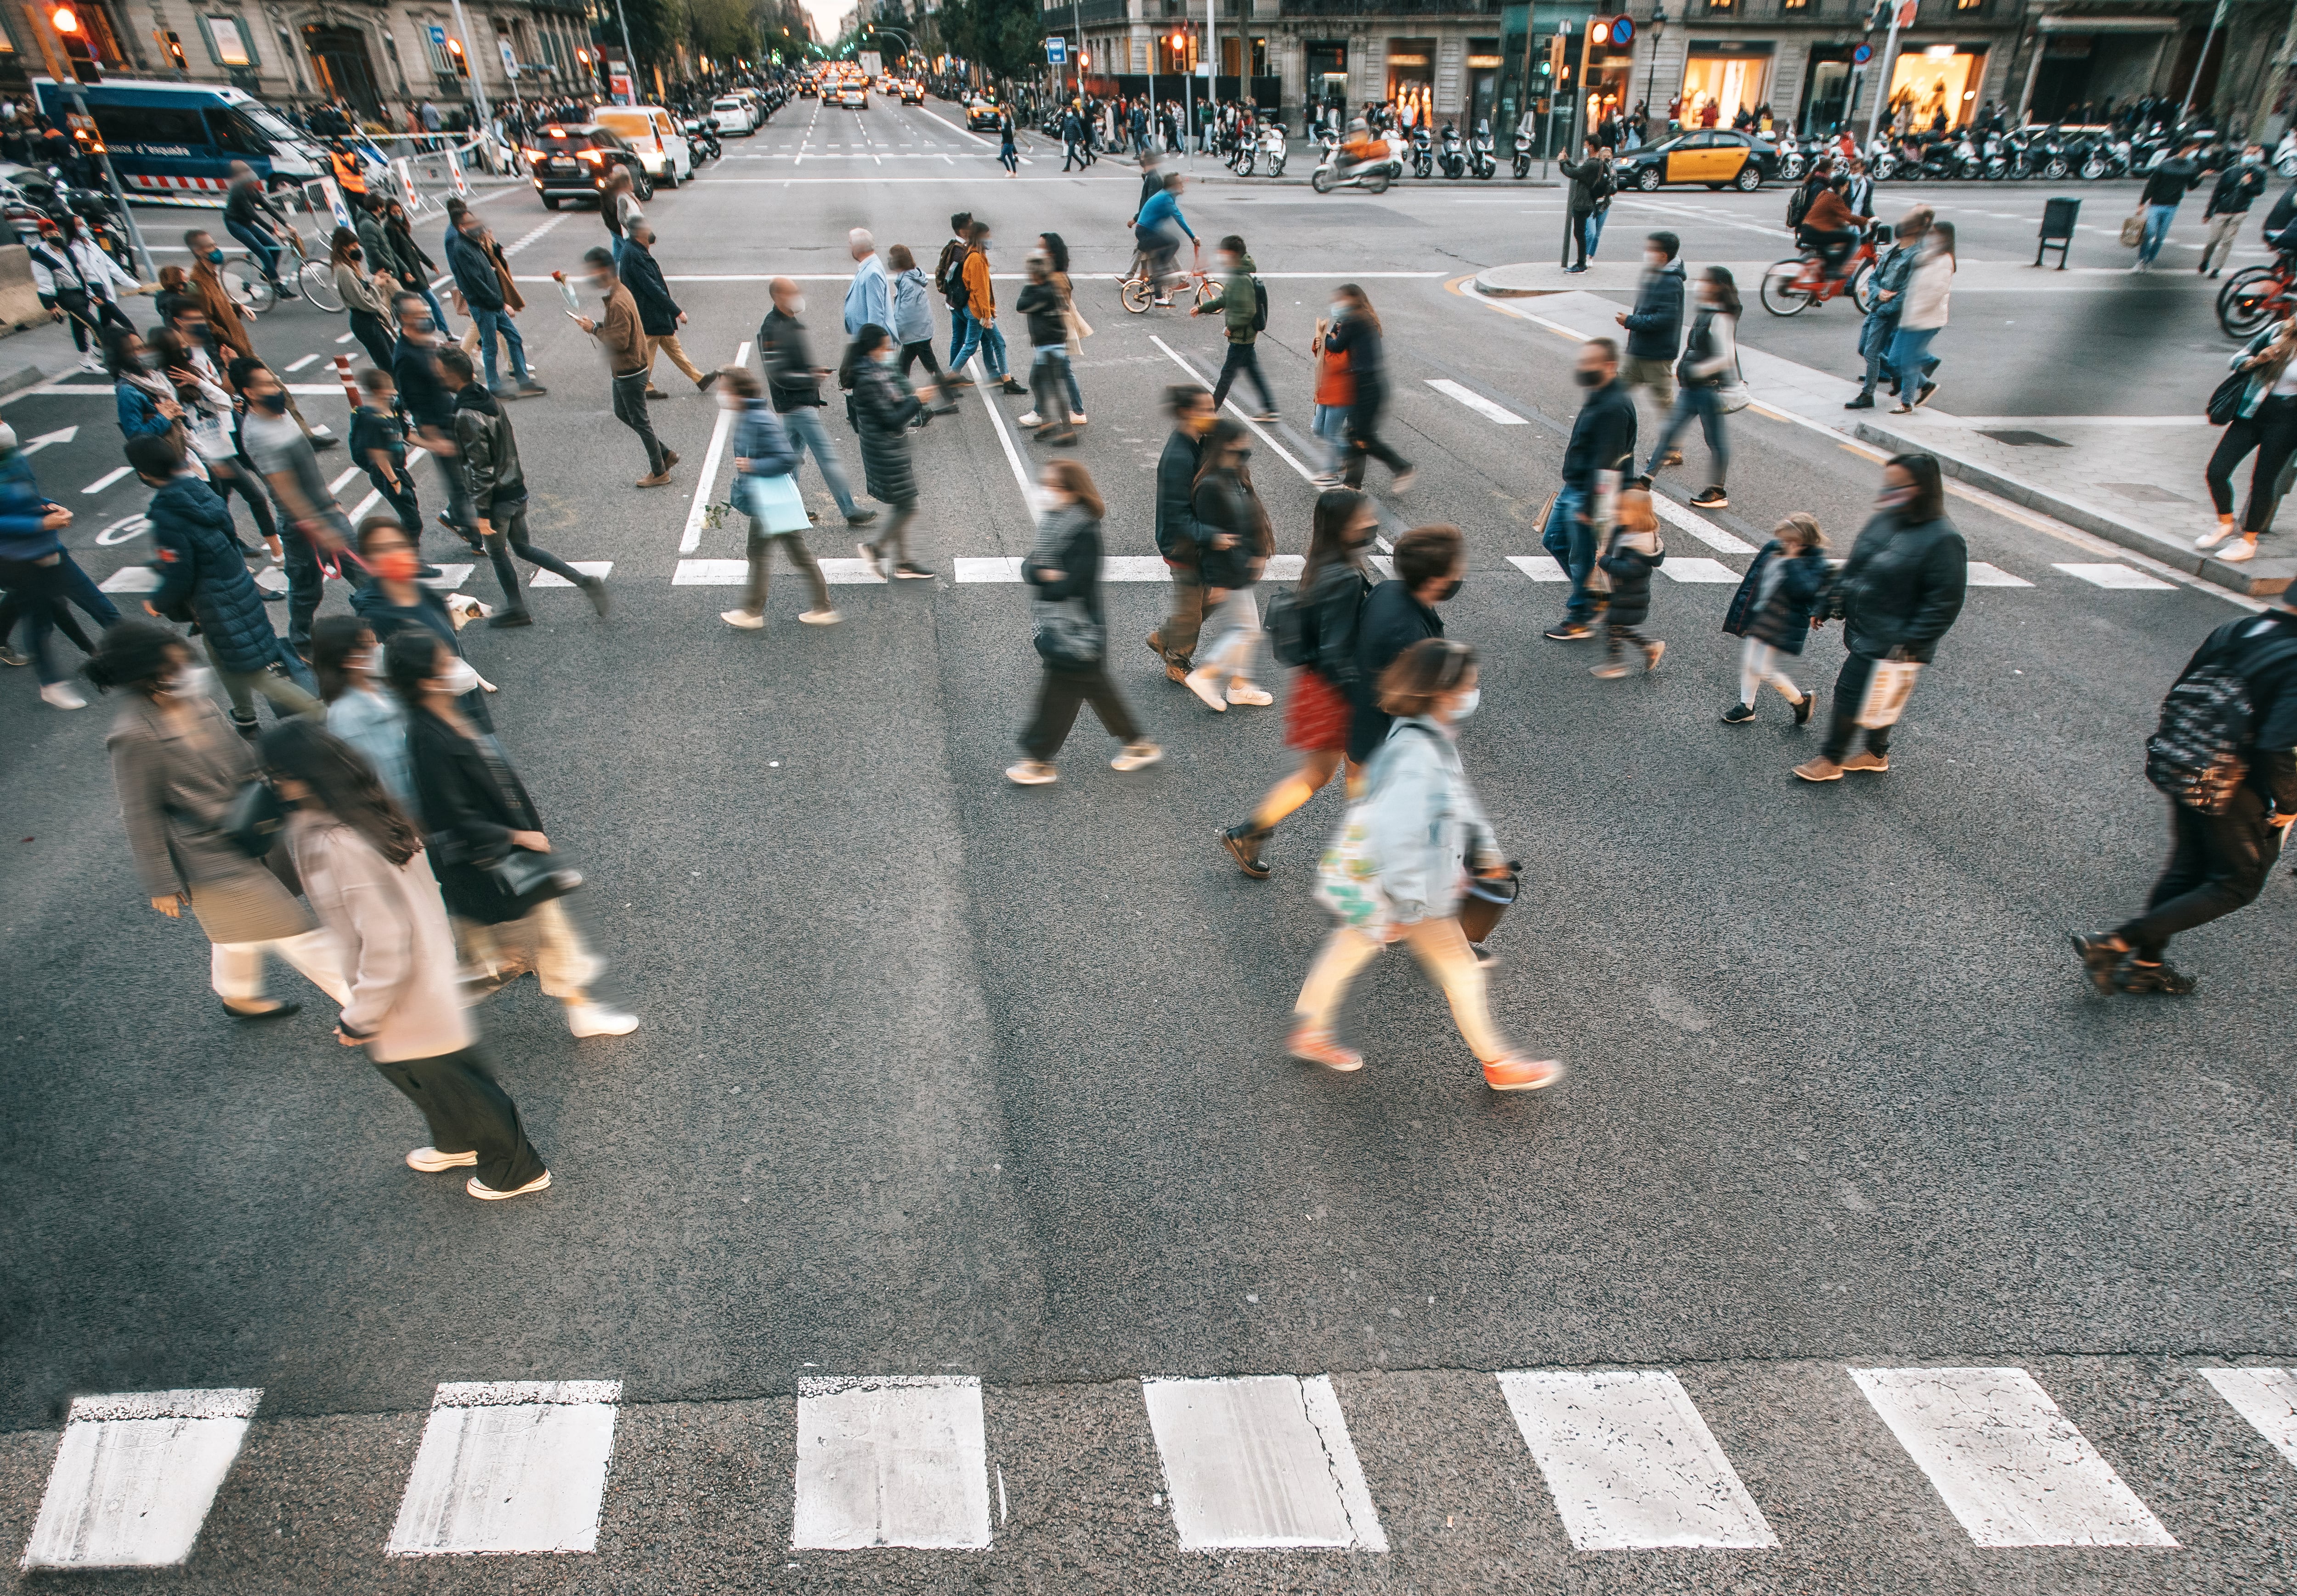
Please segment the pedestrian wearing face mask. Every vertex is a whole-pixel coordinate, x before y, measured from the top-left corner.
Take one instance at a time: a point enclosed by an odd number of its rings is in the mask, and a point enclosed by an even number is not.
[[[608,365],[613,405],[616,417],[638,435],[647,454],[648,472],[635,486],[646,489],[667,485],[679,456],[661,444],[652,427],[647,409],[646,391],[651,349],[631,294],[621,282],[608,250],[594,247],[584,255],[591,286],[604,300],[603,318],[576,317],[583,331],[597,337]]]
[[[226,257],[209,232],[195,228],[183,236],[193,262],[185,290],[204,313],[205,321],[221,350],[227,350],[235,357],[252,357],[254,350],[243,316],[221,278],[219,269]]]
[[[258,360],[244,358],[232,362],[230,377],[250,407],[241,430],[242,444],[270,489],[293,534],[283,539],[290,591],[288,645],[297,654],[308,657],[311,624],[324,594],[324,564],[333,564],[349,544],[350,527],[317,461],[311,444],[287,413],[286,392],[276,374]]]
[[[1382,745],[1389,729],[1389,715],[1380,705],[1378,684],[1386,667],[1416,641],[1445,636],[1445,624],[1436,607],[1455,596],[1463,584],[1466,564],[1464,536],[1457,527],[1439,523],[1412,529],[1395,541],[1391,556],[1395,580],[1376,585],[1365,602],[1358,625],[1346,754],[1353,765],[1363,766]]]
[[[527,522],[528,490],[515,432],[499,396],[477,381],[470,358],[458,348],[440,351],[440,374],[456,400],[457,444],[479,529],[504,598],[504,607],[487,622],[493,629],[524,627],[533,623],[511,556],[554,574],[582,590],[601,619],[609,612],[608,592],[604,578],[585,573],[531,542]]]
[[[1400,495],[1410,488],[1417,474],[1414,467],[1378,437],[1378,424],[1387,396],[1382,352],[1383,335],[1380,322],[1360,285],[1341,284],[1329,309],[1330,325],[1324,340],[1328,351],[1345,359],[1353,389],[1346,423],[1349,453],[1344,473],[1346,486],[1361,488],[1367,455],[1379,459],[1392,473],[1391,492]]]
[[[1543,546],[1568,575],[1570,585],[1564,619],[1544,635],[1553,640],[1576,641],[1590,638],[1597,602],[1587,583],[1597,555],[1599,499],[1633,468],[1637,424],[1635,407],[1618,382],[1619,349],[1612,340],[1596,337],[1582,344],[1575,375],[1586,396],[1576,418],[1562,463],[1561,480],[1544,531]]]
[[[1205,440],[1190,505],[1198,531],[1206,616],[1200,662],[1185,678],[1185,685],[1208,707],[1223,713],[1230,705],[1265,706],[1273,700],[1252,680],[1252,657],[1262,635],[1252,589],[1274,547],[1270,521],[1248,473],[1251,435],[1242,423],[1221,416]]]
[[[313,669],[325,703],[326,729],[364,755],[395,802],[410,817],[417,815],[408,751],[408,713],[402,700],[381,685],[381,645],[372,624],[363,616],[355,613],[323,615],[314,627]]]
[[[331,259],[336,290],[346,309],[350,332],[380,368],[388,371],[392,362],[393,339],[388,325],[392,318],[391,298],[398,284],[385,273],[368,270],[364,248],[352,230],[339,226],[332,237]]]
[[[1940,361],[1930,352],[1933,339],[1947,325],[1950,288],[1956,269],[1955,233],[1952,224],[1934,220],[1924,234],[1922,253],[1908,280],[1906,301],[1892,342],[1889,358],[1899,382],[1900,401],[1890,414],[1905,414],[1933,399],[1939,385],[1934,375]]]
[[[750,496],[765,484],[786,480],[794,473],[799,457],[757,377],[742,366],[728,366],[720,374],[720,407],[737,415],[732,437],[735,478],[734,507],[745,514],[748,524],[746,548],[748,578],[744,605],[720,614],[725,623],[743,630],[764,628],[771,550],[778,543],[810,585],[814,606],[799,616],[806,624],[825,625],[838,623],[843,616],[831,605],[824,576],[801,531],[769,531],[762,513]]]
[[[1698,418],[1710,457],[1710,483],[1690,501],[1696,508],[1727,508],[1728,448],[1722,395],[1724,385],[1736,382],[1740,366],[1734,334],[1742,307],[1731,273],[1724,267],[1706,267],[1697,285],[1697,311],[1677,373],[1680,394],[1642,474],[1647,480],[1668,464],[1682,465],[1683,456],[1673,445],[1694,415]]]
[[[1918,207],[1905,214],[1894,233],[1892,245],[1877,266],[1872,281],[1873,300],[1863,323],[1858,349],[1865,362],[1860,392],[1843,406],[1847,409],[1873,408],[1877,387],[1887,379],[1894,394],[1898,391],[1898,378],[1889,362],[1890,350],[1905,304],[1906,284],[1921,258],[1922,240],[1934,216],[1929,207]]]
[[[399,330],[390,370],[413,432],[406,439],[409,447],[424,449],[436,464],[448,506],[440,519],[474,554],[483,549],[456,440],[453,396],[442,380],[439,358],[442,342],[436,320],[420,296],[402,292],[393,301]],[[419,537],[420,526],[406,527],[409,538]]]
[[[1906,453],[1886,462],[1876,514],[1860,532],[1813,624],[1842,618],[1848,656],[1835,685],[1829,732],[1820,755],[1794,769],[1796,776],[1811,782],[1838,781],[1846,771],[1886,772],[1894,727],[1865,729],[1865,751],[1848,754],[1874,666],[1885,659],[1930,663],[1964,603],[1968,572],[1966,543],[1946,517],[1941,473],[1934,457]]]
[[[119,612],[66,551],[60,535],[72,523],[72,512],[41,493],[26,453],[19,448],[13,428],[0,423],[0,585],[10,596],[0,610],[0,654],[9,654],[9,664],[34,664],[43,702],[62,712],[86,707],[86,702],[57,667],[52,653],[51,631],[60,628],[86,651],[94,651],[66,606],[74,603],[101,625],[108,626],[119,621]],[[27,654],[12,654],[6,646],[20,612],[27,622]]]
[[[410,536],[389,515],[375,514],[362,520],[358,533],[358,551],[372,579],[352,595],[351,608],[385,644],[395,633],[413,627],[426,630],[461,657],[457,625],[439,593],[418,580],[419,564]],[[483,685],[472,670],[461,706],[465,716],[481,728],[492,728]]]
[[[1031,389],[1037,402],[1028,419],[1038,424],[1034,437],[1041,443],[1061,445],[1075,443],[1076,434],[1070,419],[1066,378],[1068,361],[1068,328],[1060,295],[1050,281],[1050,263],[1041,255],[1031,255],[1026,265],[1028,281],[1016,302],[1016,309],[1026,320],[1032,348]]]
[[[1272,873],[1261,852],[1280,823],[1318,794],[1342,766],[1347,748],[1361,621],[1375,581],[1367,559],[1377,533],[1378,515],[1371,498],[1356,490],[1338,487],[1321,493],[1314,506],[1310,548],[1292,601],[1299,612],[1303,662],[1296,670],[1286,711],[1286,745],[1300,753],[1299,769],[1268,792],[1249,820],[1222,831],[1223,843],[1246,874],[1258,880]],[[1349,764],[1351,784],[1360,772]]]
[[[2266,186],[2263,147],[2252,143],[2246,146],[2240,160],[2219,176],[2203,211],[2210,228],[2197,272],[2217,278],[2237,243],[2239,231],[2252,206]]]
[[[188,907],[210,942],[210,982],[228,1015],[245,1020],[276,1019],[297,1013],[301,1004],[264,996],[263,963],[267,952],[281,958],[341,1003],[347,996],[335,949],[264,861],[251,858],[224,833],[226,819],[242,789],[257,776],[257,762],[249,744],[231,730],[209,690],[209,672],[193,664],[191,646],[157,621],[129,619],[109,628],[86,673],[101,689],[122,691],[125,701],[108,739],[115,788],[136,868],[152,909],[173,920]]]
[[[494,865],[514,851],[547,855],[553,850],[531,800],[493,733],[466,715],[465,705],[476,673],[428,629],[407,628],[384,643],[385,675],[410,710],[409,755],[429,852],[467,964],[493,989],[531,969],[546,994],[562,1001],[570,1030],[577,1037],[625,1034],[638,1027],[638,1017],[594,1000],[589,990],[604,972],[559,898],[529,908],[509,893]]]
[[[1631,399],[1638,388],[1649,388],[1662,416],[1669,413],[1675,404],[1675,364],[1683,341],[1685,269],[1678,258],[1680,243],[1675,233],[1661,231],[1647,235],[1643,254],[1643,269],[1634,311],[1616,313],[1614,319],[1627,333],[1626,357],[1622,372],[1622,387]],[[1680,454],[1669,448],[1660,449],[1660,465],[1680,465]]]
[[[861,526],[877,519],[877,510],[858,507],[820,414],[826,404],[820,383],[831,372],[814,364],[804,322],[805,299],[794,281],[777,276],[769,286],[773,306],[758,327],[758,348],[770,403],[786,430],[793,449],[801,457],[809,449],[848,525]]]
[[[1468,875],[1503,878],[1509,867],[1461,767],[1456,745],[1460,722],[1474,712],[1479,698],[1476,654],[1467,645],[1432,637],[1415,643],[1381,671],[1377,692],[1389,728],[1320,868],[1319,895],[1337,919],[1295,1003],[1286,1049],[1290,1057],[1340,1074],[1360,1071],[1365,1060],[1338,1040],[1338,1018],[1351,981],[1384,945],[1403,941],[1445,991],[1459,1030],[1480,1064],[1487,1088],[1500,1091],[1538,1090],[1560,1077],[1560,1062],[1531,1059],[1513,1047],[1490,1017],[1485,973],[1460,924],[1459,910]]]
[[[934,414],[951,414],[956,410],[953,387],[943,402],[942,372],[934,347],[934,328],[926,274],[906,245],[894,244],[887,251],[887,260],[891,272],[892,329],[901,350],[899,372],[907,380],[913,364],[922,361],[928,382],[918,389],[920,399],[935,407]]]
[[[1240,374],[1249,375],[1263,405],[1254,420],[1266,424],[1277,420],[1275,402],[1257,359],[1256,340],[1266,316],[1256,267],[1239,234],[1223,236],[1215,251],[1215,267],[1222,281],[1217,299],[1196,306],[1191,316],[1217,312],[1223,317],[1228,349],[1213,391],[1215,408],[1224,405],[1230,390]]]
[[[1203,536],[1194,519],[1193,495],[1205,440],[1218,417],[1208,391],[1193,384],[1174,384],[1165,391],[1165,407],[1173,422],[1157,467],[1154,535],[1159,554],[1165,563],[1173,586],[1170,613],[1157,629],[1148,636],[1148,645],[1164,663],[1168,680],[1183,683],[1194,667],[1192,656],[1198,644],[1205,609],[1205,587],[1202,570]]]
[[[852,391],[853,412],[860,437],[867,491],[891,507],[892,518],[876,539],[857,543],[857,553],[871,568],[888,580],[930,580],[934,572],[908,558],[908,529],[917,513],[918,493],[910,455],[910,424],[923,412],[923,406],[893,368],[899,351],[886,328],[867,324],[848,347],[839,374],[840,385]]]

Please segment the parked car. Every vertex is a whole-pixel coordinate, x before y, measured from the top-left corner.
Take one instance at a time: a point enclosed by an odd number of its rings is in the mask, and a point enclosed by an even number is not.
[[[569,197],[598,197],[613,168],[624,167],[630,171],[634,193],[642,201],[653,193],[653,182],[638,153],[610,128],[594,124],[549,125],[535,135],[535,142],[520,152],[530,163],[531,179],[547,209],[556,210]]]
[[[1667,184],[1702,184],[1715,190],[1732,185],[1750,193],[1779,176],[1779,152],[1769,141],[1743,133],[1720,128],[1691,130],[1653,146],[1620,155],[1615,162],[1615,177],[1619,187],[1653,191]]]
[[[643,105],[629,107],[600,106],[594,112],[594,122],[614,132],[636,152],[645,171],[658,185],[674,187],[693,177],[695,156],[675,118],[664,108]]]
[[[720,135],[746,136],[755,133],[758,124],[755,110],[747,100],[738,96],[729,95],[713,101],[711,112],[712,119]]]

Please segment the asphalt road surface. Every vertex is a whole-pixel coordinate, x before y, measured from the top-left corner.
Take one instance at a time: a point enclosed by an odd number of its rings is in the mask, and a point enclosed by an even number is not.
[[[235,1025],[209,991],[197,927],[152,915],[138,889],[111,792],[104,704],[44,707],[20,670],[0,700],[8,1156],[0,1166],[0,1524],[12,1587],[111,1592],[845,1590],[2227,1592],[2287,1589],[2297,1502],[2286,941],[2293,884],[2178,944],[2201,993],[2181,1003],[2093,995],[2068,930],[2121,918],[2163,847],[2140,749],[2165,687],[2231,597],[2000,501],[1956,491],[1950,513],[1996,585],[1978,586],[1910,710],[1889,773],[1814,788],[1789,775],[1815,743],[1775,703],[1727,728],[1737,646],[1718,631],[1732,582],[1782,514],[1807,509],[1845,547],[1871,511],[1874,451],[1812,424],[1735,416],[1730,508],[1683,510],[1705,451],[1660,479],[1675,504],[1650,630],[1670,644],[1656,676],[1604,682],[1587,647],[1546,642],[1562,589],[1539,579],[1538,519],[1577,396],[1571,344],[1463,282],[1476,268],[1548,257],[1554,190],[1410,183],[1382,198],[1211,182],[1186,211],[1206,239],[1244,234],[1269,276],[1264,358],[1283,415],[1253,462],[1286,554],[1305,550],[1313,445],[1305,343],[1332,284],[1368,289],[1387,329],[1392,438],[1422,474],[1406,497],[1374,469],[1390,535],[1422,522],[1466,530],[1470,570],[1446,613],[1485,660],[1462,753],[1526,887],[1494,941],[1495,1011],[1523,1044],[1567,1062],[1560,1085],[1494,1098],[1452,1029],[1439,994],[1400,958],[1358,983],[1347,1024],[1371,1063],[1326,1078],[1276,1043],[1325,924],[1307,889],[1335,793],[1288,823],[1268,882],[1241,877],[1215,840],[1288,766],[1278,709],[1212,714],[1165,679],[1138,639],[1161,617],[1161,581],[1110,586],[1111,662],[1163,765],[1120,777],[1088,714],[1057,786],[1017,789],[1000,776],[1036,683],[1023,588],[991,564],[1029,547],[1023,475],[1045,451],[1013,422],[1025,399],[971,394],[915,440],[931,584],[841,583],[844,620],[802,628],[795,579],[778,571],[765,632],[719,621],[741,536],[701,507],[718,411],[665,366],[655,424],[684,457],[655,492],[547,276],[605,236],[589,211],[550,217],[527,190],[482,205],[529,285],[521,324],[549,394],[509,412],[520,432],[537,542],[611,566],[608,620],[569,589],[538,590],[524,631],[464,635],[556,846],[590,880],[578,910],[641,1020],[621,1040],[576,1040],[522,982],[482,1011],[486,1039],[555,1177],[548,1193],[502,1205],[399,1162],[421,1132],[404,1102],[336,1044],[317,993],[276,1025]],[[1109,498],[1107,548],[1139,564],[1167,383],[1211,374],[1221,332],[1175,312],[1119,308],[1137,175],[1109,160],[1065,177],[1041,142],[1009,179],[938,101],[858,112],[802,103],[646,210],[705,363],[729,361],[753,337],[777,273],[797,276],[819,349],[835,345],[846,227],[931,259],[951,210],[995,226],[993,259],[1017,275],[1036,234],[1075,250],[1089,424],[1075,453]],[[2227,350],[2189,269],[1964,292],[1939,350],[1959,411],[2184,414],[2209,391]],[[149,557],[107,384],[51,383],[4,407],[101,582]],[[1774,191],[1623,197],[1604,241],[1618,260],[1648,223],[1675,227],[1693,263],[1785,253]],[[262,318],[258,341],[339,431],[339,318],[289,304]],[[2041,191],[1964,185],[1923,190],[1980,263],[2017,261]],[[1788,323],[1750,309],[1750,346],[1848,375],[1853,319],[1838,305]],[[852,555],[808,465],[818,555]],[[179,1568],[92,1576],[48,1566],[188,1556]],[[1796,676],[1825,688],[1842,655],[1823,633]]]

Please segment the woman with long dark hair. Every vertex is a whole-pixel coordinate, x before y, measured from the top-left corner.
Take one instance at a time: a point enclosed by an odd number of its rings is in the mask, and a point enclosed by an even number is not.
[[[1328,312],[1330,325],[1323,341],[1327,352],[1343,358],[1354,389],[1346,423],[1349,452],[1342,476],[1347,488],[1362,488],[1366,456],[1377,457],[1393,472],[1391,492],[1407,491],[1417,474],[1414,467],[1378,437],[1379,418],[1387,398],[1382,357],[1383,327],[1362,287],[1346,283],[1338,289]]]
[[[158,329],[152,345],[181,407],[187,441],[204,465],[210,484],[227,502],[235,492],[246,501],[262,539],[275,562],[284,554],[269,498],[254,473],[239,457],[235,401],[210,364],[171,326]],[[238,539],[235,529],[234,539],[242,555],[252,560],[259,551]]]
[[[1040,234],[1039,244],[1050,266],[1050,281],[1060,297],[1069,333],[1065,379],[1071,425],[1083,426],[1089,420],[1084,412],[1074,366],[1082,354],[1082,340],[1091,332],[1075,309],[1070,269],[1071,251],[1060,234],[1049,232]]]
[[[350,329],[375,362],[377,370],[391,372],[395,341],[389,329],[394,316],[392,299],[399,290],[395,282],[378,283],[365,261],[365,251],[352,228],[338,226],[331,240],[331,259],[335,285],[348,313]]]
[[[1269,791],[1249,820],[1222,831],[1222,840],[1246,874],[1258,879],[1271,873],[1260,851],[1279,824],[1324,788],[1345,761],[1351,720],[1350,696],[1357,679],[1356,650],[1359,613],[1374,580],[1366,561],[1377,532],[1378,515],[1368,495],[1338,487],[1320,493],[1313,512],[1311,545],[1295,595],[1306,659],[1296,670],[1286,712],[1286,745],[1300,753],[1300,768]],[[1352,785],[1361,772],[1351,761],[1347,769]]]
[[[1241,422],[1224,416],[1216,420],[1204,444],[1192,489],[1191,509],[1199,534],[1206,622],[1196,656],[1199,662],[1183,682],[1208,707],[1223,712],[1229,705],[1265,706],[1273,700],[1251,679],[1251,657],[1262,633],[1251,589],[1274,547],[1270,519],[1256,491],[1248,469],[1251,434]]]
[[[845,351],[838,376],[840,386],[850,391],[864,465],[865,490],[891,507],[891,519],[877,539],[856,544],[860,557],[887,579],[929,580],[934,572],[908,558],[907,531],[917,512],[918,492],[910,452],[910,424],[924,412],[924,406],[893,366],[900,352],[888,329],[869,322],[860,329]]]
[[[1643,475],[1654,476],[1694,415],[1699,420],[1711,459],[1710,485],[1690,501],[1700,509],[1727,507],[1725,483],[1730,461],[1720,390],[1737,376],[1739,365],[1734,335],[1742,307],[1732,274],[1721,266],[1707,267],[1696,286],[1696,312],[1677,370],[1677,402],[1650,457]]]
[[[398,696],[378,686],[382,653],[375,631],[365,618],[356,614],[328,614],[315,622],[311,661],[325,711],[326,729],[365,756],[395,802],[411,816],[416,812],[408,748],[408,711]]]
[[[113,380],[118,423],[124,437],[176,433],[183,424],[184,411],[170,383],[156,370],[158,361],[136,330],[113,328],[104,336],[105,368]]]
[[[422,296],[431,309],[440,334],[445,334],[450,324],[430,284],[440,274],[439,265],[421,248],[403,205],[398,200],[386,200],[380,205],[383,230],[395,254],[409,271],[408,287]],[[395,322],[395,317],[387,319],[387,325]]]
[[[384,788],[360,752],[312,723],[276,727],[261,741],[262,763],[273,788],[293,810],[286,840],[311,905],[334,941],[347,979],[335,1034],[343,1047],[363,1047],[375,1068],[423,1113],[432,1141],[406,1154],[406,1164],[424,1173],[469,1167],[465,1190],[475,1198],[496,1200],[545,1189],[551,1177],[523,1132],[515,1105],[496,1082],[460,1000],[455,941],[420,832]]]
[[[263,996],[263,955],[275,953],[341,1002],[346,991],[333,945],[268,868],[242,850],[223,830],[227,814],[257,770],[253,749],[229,727],[209,689],[212,673],[194,663],[192,647],[172,629],[153,621],[128,619],[110,627],[85,672],[102,690],[120,689],[127,699],[108,738],[116,792],[139,876],[152,909],[173,920],[188,907],[211,943],[210,981],[226,1012],[235,1018],[265,1021],[294,1014],[301,1005]]]

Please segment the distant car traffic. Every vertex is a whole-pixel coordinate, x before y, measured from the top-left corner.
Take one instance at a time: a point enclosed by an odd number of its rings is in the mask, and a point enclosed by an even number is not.
[[[737,96],[727,96],[712,102],[711,115],[717,130],[722,136],[750,136],[758,128],[755,110],[748,101]]]
[[[666,109],[656,106],[600,106],[593,112],[597,124],[613,130],[635,152],[646,174],[658,184],[672,187],[692,177],[694,159],[685,136]]]
[[[820,92],[819,84],[813,78],[809,77],[799,79],[798,95],[801,98],[818,97]]]
[[[900,91],[901,103],[924,105],[926,99],[926,90],[921,82],[912,80],[902,83]]]
[[[865,83],[855,81],[848,84],[840,93],[838,103],[842,108],[866,109],[868,102],[868,90]]]
[[[973,102],[967,108],[967,123],[968,129],[975,131],[994,131],[1000,126],[1001,110],[995,103],[984,100]]]
[[[1779,155],[1775,144],[1728,128],[1691,130],[1656,145],[1618,156],[1614,163],[1618,186],[1650,192],[1669,184],[1703,184],[1715,190],[1732,185],[1749,193],[1778,177]]]

